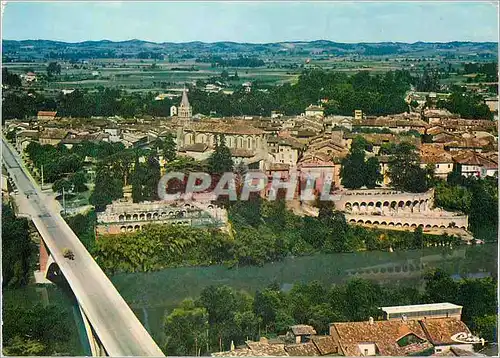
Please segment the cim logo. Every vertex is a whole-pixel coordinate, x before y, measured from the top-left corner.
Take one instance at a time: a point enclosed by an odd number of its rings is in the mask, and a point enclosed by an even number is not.
[[[469,344],[473,344],[480,343],[484,345],[485,340],[476,336],[473,336],[471,333],[461,332],[452,336],[451,339],[456,342],[460,343]]]

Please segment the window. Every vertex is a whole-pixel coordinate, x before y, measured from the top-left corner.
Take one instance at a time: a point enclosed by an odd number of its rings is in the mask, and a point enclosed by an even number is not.
[[[364,349],[364,355],[367,356],[368,354],[368,349]]]

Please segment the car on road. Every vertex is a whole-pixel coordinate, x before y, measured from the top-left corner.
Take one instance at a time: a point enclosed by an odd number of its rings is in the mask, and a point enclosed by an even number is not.
[[[63,251],[63,257],[64,257],[70,260],[74,260],[74,253],[68,248],[64,248]]]

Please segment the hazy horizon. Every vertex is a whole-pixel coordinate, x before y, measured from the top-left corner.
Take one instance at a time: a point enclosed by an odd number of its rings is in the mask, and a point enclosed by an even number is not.
[[[124,1],[102,2],[20,2],[7,2],[2,16],[3,38],[7,40],[45,40],[75,43],[89,41],[104,41],[122,42],[132,39],[157,43],[216,42],[227,42],[260,44],[284,42],[306,42],[322,40],[344,43],[369,43],[392,42],[406,43],[425,42],[445,43],[450,42],[498,42],[498,4],[484,1],[466,2],[276,2],[131,2]]]

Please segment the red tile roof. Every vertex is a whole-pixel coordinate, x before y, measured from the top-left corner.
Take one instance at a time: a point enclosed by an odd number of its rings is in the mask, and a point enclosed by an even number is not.
[[[432,344],[437,345],[444,345],[446,344],[457,343],[450,338],[455,334],[463,332],[469,334],[470,332],[469,328],[460,320],[452,318],[443,318],[439,319],[429,319],[421,320],[420,323],[428,339]]]
[[[387,356],[401,356],[422,351],[430,346],[426,339],[425,333],[417,320],[402,321],[391,321],[359,322],[332,323],[331,327],[339,337],[341,349],[345,355],[354,356],[362,356],[357,344],[369,342],[375,343],[379,349],[380,355]],[[425,342],[419,343],[415,343],[402,347],[398,345],[397,341],[410,334],[412,334]]]

